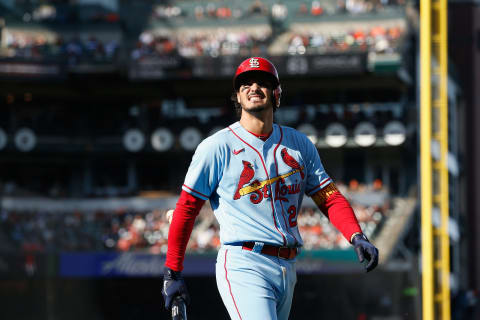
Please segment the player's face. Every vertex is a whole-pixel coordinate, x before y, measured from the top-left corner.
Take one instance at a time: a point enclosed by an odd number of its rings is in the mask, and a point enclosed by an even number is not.
[[[257,78],[253,78],[247,79],[243,81],[237,93],[237,100],[241,105],[243,110],[250,113],[258,113],[273,107],[272,95],[272,91],[273,85],[270,80],[259,77]]]

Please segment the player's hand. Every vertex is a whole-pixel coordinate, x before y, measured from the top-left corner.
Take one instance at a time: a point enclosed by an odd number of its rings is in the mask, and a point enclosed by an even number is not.
[[[177,296],[181,296],[187,305],[190,303],[190,299],[183,277],[181,276],[181,272],[177,272],[172,270],[168,268],[165,268],[163,285],[162,292],[165,304],[165,308],[170,311],[173,299]]]
[[[166,217],[169,223],[170,224],[171,224],[173,217],[174,210],[172,209],[168,210],[166,213]]]
[[[368,240],[365,235],[361,234],[356,234],[352,240],[352,244],[353,244],[360,263],[364,262],[367,259],[368,263],[365,267],[366,271],[368,272],[372,270],[377,266],[378,262],[378,257],[379,253],[377,248],[372,244]]]

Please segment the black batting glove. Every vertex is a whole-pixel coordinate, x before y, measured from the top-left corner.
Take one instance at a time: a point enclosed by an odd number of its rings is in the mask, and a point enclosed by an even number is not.
[[[179,296],[184,300],[187,305],[190,303],[190,298],[186,286],[185,282],[180,272],[175,271],[168,268],[165,268],[163,285],[162,292],[165,304],[165,309],[170,310],[172,305],[173,299],[178,296]]]
[[[368,263],[365,267],[366,271],[368,272],[372,270],[377,266],[378,262],[378,257],[379,253],[377,248],[372,244],[368,240],[364,234],[358,234],[353,237],[352,242],[356,253],[361,264],[367,259]]]

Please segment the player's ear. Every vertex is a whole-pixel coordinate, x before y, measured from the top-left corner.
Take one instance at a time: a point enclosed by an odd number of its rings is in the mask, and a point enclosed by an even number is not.
[[[239,91],[238,90],[236,94],[237,98],[237,102],[240,103],[241,102],[240,97]]]

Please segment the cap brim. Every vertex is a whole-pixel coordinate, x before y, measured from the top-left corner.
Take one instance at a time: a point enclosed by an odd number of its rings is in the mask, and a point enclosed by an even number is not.
[[[242,73],[238,75],[235,79],[234,84],[234,90],[238,90],[242,83],[250,79],[255,77],[260,78],[267,79],[272,82],[273,86],[272,90],[273,89],[276,88],[279,84],[278,80],[275,76],[268,72],[261,70],[251,70]]]

